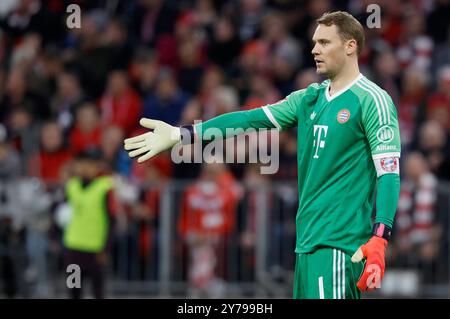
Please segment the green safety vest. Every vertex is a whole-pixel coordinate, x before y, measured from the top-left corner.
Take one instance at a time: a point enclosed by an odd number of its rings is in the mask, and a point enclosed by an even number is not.
[[[106,204],[106,195],[113,185],[113,179],[109,176],[102,176],[92,181],[87,187],[83,187],[81,179],[77,178],[71,178],[66,186],[66,192],[69,204],[72,209],[72,214],[71,219],[64,231],[64,246],[70,249],[86,252],[95,253],[101,252],[104,248],[106,244],[109,230],[108,214]]]

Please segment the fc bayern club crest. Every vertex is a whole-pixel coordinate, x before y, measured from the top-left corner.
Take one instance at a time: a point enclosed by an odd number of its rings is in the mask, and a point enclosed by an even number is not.
[[[348,121],[350,117],[350,111],[347,109],[342,109],[344,110],[340,110],[337,115],[337,121],[342,124]]]
[[[393,157],[389,157],[391,158],[382,158],[381,161],[381,166],[384,171],[388,172],[392,172],[396,171],[397,167],[397,159]]]

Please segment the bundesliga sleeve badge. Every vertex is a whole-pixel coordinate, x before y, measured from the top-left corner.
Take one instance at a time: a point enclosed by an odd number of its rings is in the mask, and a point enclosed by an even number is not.
[[[383,158],[380,160],[382,169],[387,172],[392,172],[396,171],[397,167],[397,158],[392,157],[390,158]]]
[[[384,158],[375,159],[374,161],[378,177],[382,175],[390,173],[394,173],[399,174],[399,158],[397,157],[382,157]]]

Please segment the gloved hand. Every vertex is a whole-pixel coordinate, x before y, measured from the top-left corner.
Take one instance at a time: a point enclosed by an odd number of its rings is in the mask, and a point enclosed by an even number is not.
[[[163,151],[171,148],[176,144],[181,141],[181,132],[179,127],[172,126],[162,121],[145,118],[141,118],[140,123],[141,125],[149,129],[153,129],[153,132],[149,132],[130,138],[124,140],[124,150],[130,151],[129,156],[133,158],[139,155],[144,154],[144,155],[138,158],[138,162],[141,163],[149,159]]]
[[[354,254],[351,259],[353,263],[361,262],[366,257],[366,263],[360,279],[357,284],[357,287],[362,291],[370,291],[381,287],[381,281],[384,275],[385,269],[385,253],[388,241],[382,237],[372,236],[366,244],[362,245]]]

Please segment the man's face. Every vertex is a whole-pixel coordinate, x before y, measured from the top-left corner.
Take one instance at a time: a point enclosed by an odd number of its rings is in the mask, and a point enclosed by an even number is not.
[[[42,130],[41,135],[41,140],[44,151],[51,152],[58,150],[61,146],[63,142],[63,137],[61,129],[58,125],[59,124],[51,123],[45,126]]]
[[[82,178],[90,179],[94,179],[98,174],[100,171],[100,163],[94,160],[84,159],[80,159],[75,162],[75,171],[76,175]]]
[[[314,46],[311,53],[313,54],[316,65],[316,69],[317,73],[329,77],[333,77],[338,74],[344,65],[347,57],[344,44],[337,31],[337,27],[335,25],[327,26],[319,24],[315,31],[312,39],[314,43]]]

